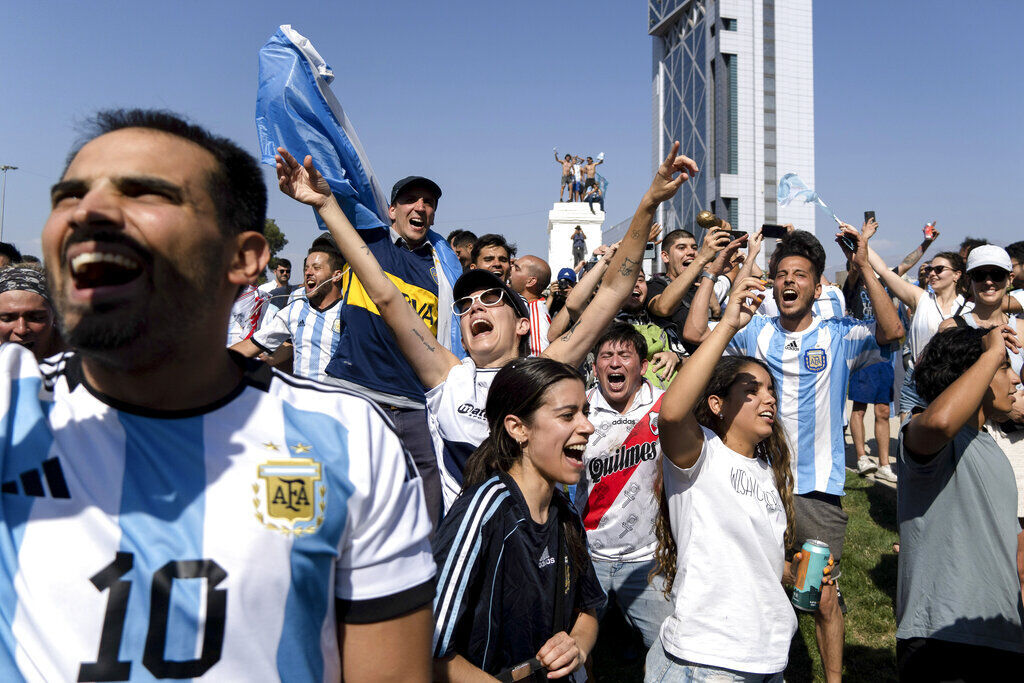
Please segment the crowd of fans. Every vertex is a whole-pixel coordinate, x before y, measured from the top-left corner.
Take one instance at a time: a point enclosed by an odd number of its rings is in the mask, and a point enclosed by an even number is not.
[[[309,246],[297,286],[288,259],[276,259],[267,283],[256,286],[270,256],[261,233],[267,196],[255,160],[232,143],[166,113],[134,110],[103,113],[53,189],[53,210],[42,235],[47,273],[8,244],[0,247],[0,341],[3,481],[2,670],[46,680],[128,680],[135,666],[155,676],[356,680],[600,679],[591,657],[600,626],[614,607],[643,640],[647,680],[782,681],[799,615],[789,600],[804,540],[826,542],[830,558],[813,624],[827,680],[841,679],[846,606],[839,585],[848,516],[844,510],[846,403],[859,472],[898,486],[897,657],[905,680],[996,680],[1023,665],[1021,525],[1024,520],[1024,392],[1020,388],[1024,241],[1002,247],[972,239],[915,267],[939,235],[931,233],[893,269],[871,248],[876,219],[835,233],[848,264],[840,286],[825,279],[825,251],[814,234],[790,227],[758,267],[764,237],[720,224],[698,240],[684,228],[662,234],[654,213],[699,169],[674,146],[641,199],[622,241],[582,254],[582,230],[572,237],[576,268],[553,273],[543,257],[522,254],[502,236],[460,230],[432,239],[442,188],[422,175],[399,179],[390,194],[390,227],[356,231],[311,158],[276,150],[279,190],[314,209],[327,231]],[[573,202],[594,184],[595,161],[555,152]],[[640,265],[647,242],[660,242],[664,273],[644,273]],[[904,416],[896,456],[888,452],[893,403]],[[864,417],[871,405],[878,458],[867,453]],[[437,274],[445,260],[458,260],[462,273],[451,284]]]

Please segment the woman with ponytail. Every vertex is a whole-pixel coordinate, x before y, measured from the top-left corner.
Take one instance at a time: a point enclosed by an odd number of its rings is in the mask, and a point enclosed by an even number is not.
[[[463,490],[435,533],[434,553],[439,572],[435,599],[434,664],[436,680],[480,680],[485,673],[504,681],[544,680],[567,677],[580,670],[597,638],[596,609],[606,600],[586,549],[583,525],[560,484],[576,484],[583,470],[583,453],[592,431],[582,376],[571,366],[542,357],[514,360],[497,371],[487,396],[486,409],[489,435],[466,462]]]
[[[785,553],[792,536],[792,480],[789,451],[781,423],[776,420],[777,396],[769,370],[761,361],[745,356],[721,357],[733,335],[749,322],[763,295],[764,285],[756,278],[746,277],[737,284],[721,320],[682,368],[664,397],[659,422],[659,436],[663,451],[662,515],[658,524],[657,572],[666,578],[666,594],[674,598],[674,612],[662,625],[660,640],[648,651],[646,681],[702,681],[709,674],[720,680],[781,682],[797,620],[783,585]]]

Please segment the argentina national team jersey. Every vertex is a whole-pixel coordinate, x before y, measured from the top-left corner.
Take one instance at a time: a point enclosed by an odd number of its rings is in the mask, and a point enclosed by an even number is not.
[[[435,452],[439,454],[439,469],[443,495],[444,511],[448,511],[462,489],[464,468],[467,459],[489,434],[485,408],[490,386],[499,368],[477,368],[472,359],[467,357],[459,365],[452,368],[444,382],[426,393],[428,420],[433,437]]]
[[[845,447],[843,431],[843,416],[850,371],[888,359],[874,339],[875,327],[849,318],[814,319],[805,331],[791,333],[782,328],[778,319],[757,315],[734,336],[726,350],[726,355],[749,355],[766,362],[770,369],[778,399],[777,414],[782,421],[793,456],[794,492],[801,495],[815,490],[842,496],[845,482]]]
[[[340,298],[324,310],[319,310],[310,305],[307,299],[301,297],[291,302],[270,321],[252,336],[252,342],[265,351],[272,353],[284,342],[291,341],[293,345],[293,374],[322,382],[326,376],[325,370],[338,346],[342,331],[342,302]]]
[[[271,680],[336,681],[341,677],[336,622],[363,623],[385,620],[431,603],[434,566],[428,541],[431,525],[424,506],[421,482],[386,418],[368,400],[345,391],[285,376],[253,362],[235,391],[203,410],[158,413],[127,406],[94,392],[84,381],[80,359],[69,353],[40,365],[22,347],[6,343],[0,350],[5,378],[0,387],[0,464],[2,471],[0,546],[0,678],[5,681],[150,680],[161,678],[230,681]]]

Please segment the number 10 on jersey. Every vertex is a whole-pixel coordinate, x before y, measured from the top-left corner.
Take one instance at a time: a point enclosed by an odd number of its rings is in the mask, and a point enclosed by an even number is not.
[[[142,663],[157,678],[182,679],[200,677],[220,659],[223,645],[227,597],[227,590],[215,588],[228,574],[212,559],[169,561],[153,574],[151,584],[150,613]],[[114,560],[89,579],[98,591],[110,591],[96,661],[80,663],[78,681],[124,681],[130,678],[132,661],[120,661],[120,651],[132,582],[122,578],[135,566],[133,553],[117,552]],[[165,659],[171,591],[175,579],[204,579],[207,583],[204,628],[201,653],[198,659],[179,661]]]

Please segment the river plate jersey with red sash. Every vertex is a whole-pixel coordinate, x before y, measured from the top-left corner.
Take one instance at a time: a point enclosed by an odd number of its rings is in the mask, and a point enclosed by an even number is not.
[[[645,561],[653,558],[657,542],[654,531],[659,509],[659,501],[654,489],[661,455],[657,423],[663,391],[653,387],[645,380],[626,414],[621,414],[610,406],[598,389],[590,391],[591,414],[590,419],[595,427],[584,456],[584,471],[577,486],[575,503],[583,519],[592,556],[596,559],[611,561]]]

